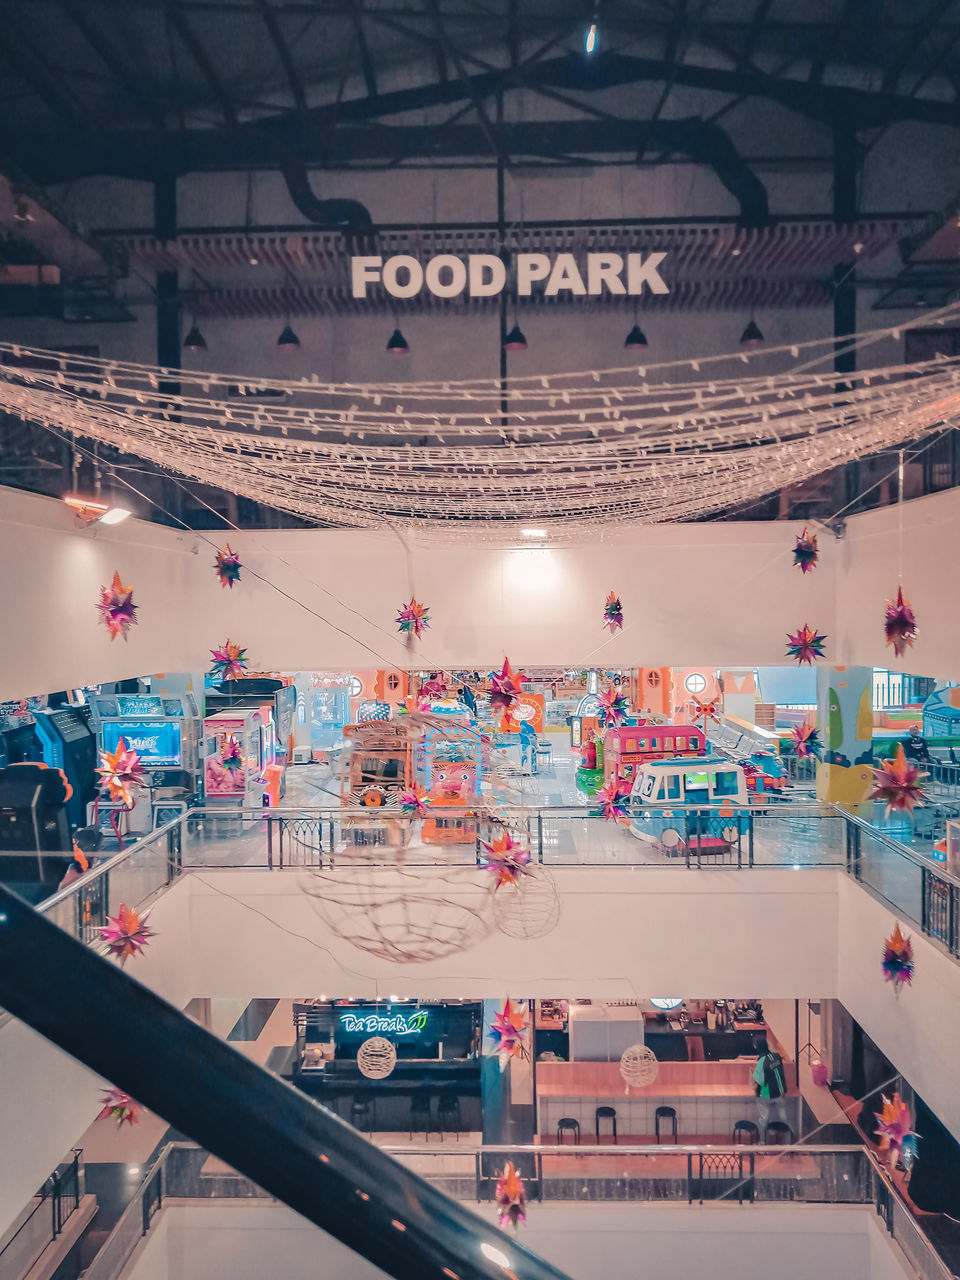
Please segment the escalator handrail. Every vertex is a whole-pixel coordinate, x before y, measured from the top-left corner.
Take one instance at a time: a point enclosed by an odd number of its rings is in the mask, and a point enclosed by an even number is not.
[[[122,970],[67,934],[8,889],[0,885],[0,1005],[96,1073],[109,1080],[265,1190],[399,1280],[567,1280],[560,1271],[379,1150],[343,1121],[206,1030]],[[503,1267],[482,1250],[508,1259]]]

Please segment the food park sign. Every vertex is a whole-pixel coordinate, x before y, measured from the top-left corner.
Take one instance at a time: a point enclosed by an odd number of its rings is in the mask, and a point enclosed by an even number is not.
[[[425,290],[439,298],[454,298],[466,293],[473,298],[500,295],[507,287],[507,268],[502,258],[491,254],[439,254],[423,262],[409,255],[351,257],[352,297],[366,300],[368,287],[379,283],[393,298],[410,299]],[[639,296],[646,292],[662,295],[671,291],[659,272],[666,252],[652,253],[589,253],[579,262],[574,254],[519,253],[515,255],[516,289],[518,297],[530,296],[535,283],[543,282],[543,295],[596,296],[602,294]]]

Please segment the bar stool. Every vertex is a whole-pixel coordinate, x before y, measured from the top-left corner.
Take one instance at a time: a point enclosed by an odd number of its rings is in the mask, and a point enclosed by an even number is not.
[[[776,1120],[767,1124],[764,1135],[764,1145],[791,1145],[793,1141],[793,1136],[791,1128],[786,1122]]]
[[[596,1142],[599,1144],[600,1137],[600,1123],[601,1119],[609,1119],[612,1123],[612,1134],[614,1144],[617,1144],[617,1114],[615,1108],[605,1105],[596,1107],[595,1116]]]
[[[666,1106],[656,1107],[655,1114],[655,1133],[657,1145],[661,1142],[660,1132],[662,1120],[670,1123],[672,1130],[672,1137],[675,1145],[677,1142],[678,1128],[677,1121],[677,1114],[674,1108]]]
[[[557,1126],[557,1145],[564,1145],[564,1141],[563,1134],[568,1131],[573,1134],[575,1146],[580,1144],[580,1126],[577,1119],[566,1117],[559,1120]]]
[[[752,1121],[743,1119],[736,1122],[733,1129],[732,1142],[737,1145],[756,1145],[759,1141],[759,1127]]]
[[[458,1141],[462,1127],[459,1095],[449,1092],[440,1094],[438,1102],[438,1125],[442,1140],[444,1129],[444,1122],[447,1121],[447,1130],[456,1132]]]
[[[427,1142],[429,1132],[431,1128],[431,1095],[427,1091],[412,1095],[410,1110],[410,1137],[412,1141],[413,1132],[422,1128]],[[419,1119],[423,1123],[414,1123]]]
[[[351,1124],[356,1128],[362,1131],[371,1131],[371,1108],[369,1100],[355,1099],[351,1106]]]

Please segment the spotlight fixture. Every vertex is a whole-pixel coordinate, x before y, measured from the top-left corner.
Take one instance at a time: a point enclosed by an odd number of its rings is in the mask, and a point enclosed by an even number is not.
[[[301,346],[300,340],[289,324],[288,322],[284,327],[277,341],[277,347],[282,350],[299,350]]]
[[[395,328],[386,345],[387,352],[393,355],[400,356],[405,356],[409,354],[409,346],[404,336],[399,328]]]
[[[746,347],[760,347],[764,342],[764,335],[752,317],[743,332],[740,339],[740,345]]]
[[[629,332],[624,343],[625,348],[646,348],[648,344],[645,334],[635,322],[633,326]]]
[[[131,511],[127,508],[97,499],[89,499],[76,494],[69,494],[64,496],[63,500],[75,513],[78,519],[85,525],[97,523],[108,525],[115,525],[120,523],[131,515]]]
[[[513,327],[505,336],[503,341],[503,345],[506,350],[513,351],[517,351],[526,350],[528,345],[525,336],[516,322]]]
[[[594,20],[590,25],[585,35],[584,48],[586,54],[589,55],[595,52],[597,45],[597,24]]]
[[[195,321],[194,321],[188,333],[184,339],[183,344],[184,349],[189,350],[207,350],[207,344],[205,339]]]
[[[257,255],[253,252],[251,252],[248,258],[248,262],[250,266],[258,266],[260,261]]]

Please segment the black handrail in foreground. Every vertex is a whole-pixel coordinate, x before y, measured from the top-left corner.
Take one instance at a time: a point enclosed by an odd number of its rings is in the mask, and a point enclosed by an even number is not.
[[[399,1280],[566,1280],[564,1274],[385,1154],[334,1115],[203,1028],[123,971],[115,962],[104,959],[47,920],[16,895],[0,885],[0,1005],[56,1045],[117,1086],[284,1203]]]

